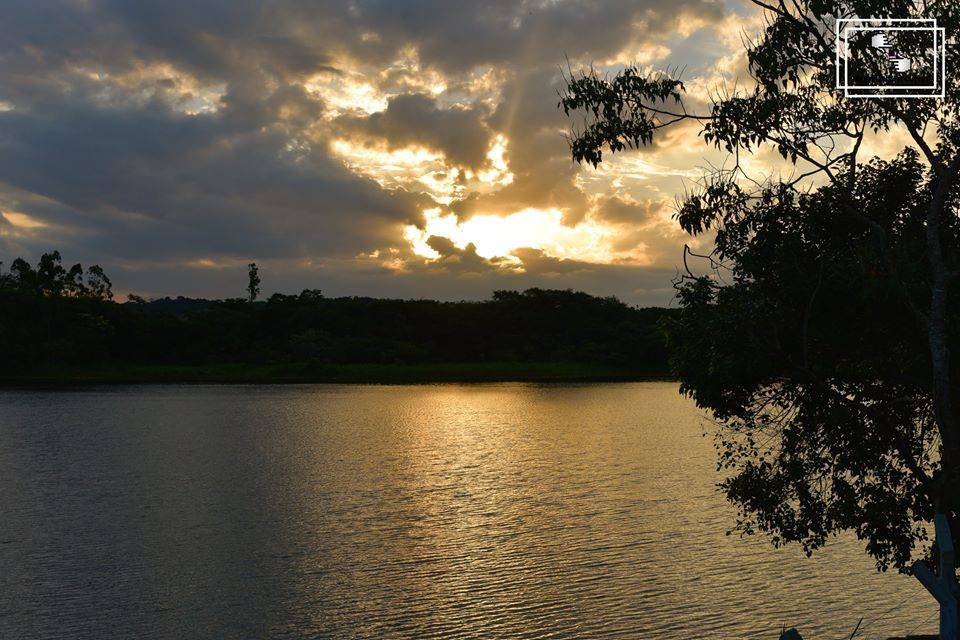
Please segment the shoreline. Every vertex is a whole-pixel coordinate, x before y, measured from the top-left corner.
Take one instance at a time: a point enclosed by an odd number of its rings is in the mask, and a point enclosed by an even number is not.
[[[108,384],[377,384],[467,383],[472,382],[609,382],[674,381],[670,375],[661,371],[627,369],[594,364],[525,362],[488,362],[480,363],[390,364],[321,364],[299,363],[260,364],[152,365],[106,365],[94,367],[61,367],[13,376],[0,374],[0,388],[77,386]]]

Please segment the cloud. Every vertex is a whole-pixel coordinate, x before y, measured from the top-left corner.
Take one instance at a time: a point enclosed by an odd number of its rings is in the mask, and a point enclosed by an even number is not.
[[[596,216],[601,220],[617,224],[644,225],[655,220],[658,213],[665,209],[667,205],[665,201],[649,198],[639,201],[625,199],[619,196],[603,196],[598,199],[595,211]]]
[[[114,109],[79,103],[70,109],[48,108],[0,113],[0,175],[9,186],[59,202],[63,207],[42,214],[59,225],[78,227],[99,236],[91,241],[117,257],[184,257],[198,251],[227,255],[353,254],[375,241],[393,237],[399,224],[407,222],[417,209],[409,193],[384,191],[374,181],[357,176],[327,154],[324,139],[298,129],[293,137],[279,116],[258,114],[246,105],[230,104],[212,115],[187,116],[155,103],[142,108]],[[288,96],[283,88],[255,104],[263,111],[276,111]]]
[[[389,99],[387,107],[384,111],[371,114],[365,117],[351,116],[342,116],[335,121],[345,132],[380,139],[392,150],[410,146],[421,146],[441,152],[452,165],[477,170],[486,162],[486,156],[491,144],[492,133],[484,123],[485,109],[457,105],[441,109],[433,97],[419,93],[397,95]]]
[[[505,260],[499,257],[495,257],[487,259],[478,255],[474,244],[470,243],[463,249],[456,247],[452,241],[446,238],[438,236],[430,236],[427,241],[430,248],[440,254],[439,258],[428,263],[431,268],[460,273],[482,273],[494,270],[498,270]]]
[[[401,291],[409,295],[485,295],[499,286],[571,286],[635,297],[664,289],[653,282],[671,272],[666,258],[653,268],[557,259],[546,246],[511,259],[481,257],[470,243],[459,247],[437,235],[427,243],[440,257],[431,261],[412,253],[403,235],[406,226],[423,222],[423,210],[440,205],[465,219],[478,214],[505,216],[531,208],[562,211],[564,224],[574,226],[590,217],[625,230],[620,245],[654,247],[664,257],[678,239],[650,226],[661,176],[598,197],[582,186],[582,169],[572,163],[562,133],[569,123],[556,108],[561,63],[615,60],[634,52],[677,55],[672,40],[730,22],[730,9],[720,0],[603,0],[458,2],[369,0],[315,2],[235,0],[227,4],[213,0],[10,0],[0,11],[0,209],[40,222],[28,232],[0,218],[0,260],[59,247],[67,259],[100,263],[117,272],[118,288],[156,293],[219,295],[246,259],[256,259],[274,267],[279,290],[306,283],[362,293]],[[373,150],[366,157],[348,158],[334,147],[341,140]],[[389,152],[417,146],[438,154],[427,161]]]

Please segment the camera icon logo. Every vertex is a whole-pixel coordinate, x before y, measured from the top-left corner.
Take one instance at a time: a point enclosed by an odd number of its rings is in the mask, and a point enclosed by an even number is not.
[[[945,30],[937,25],[936,19],[854,18],[839,18],[835,24],[836,48],[836,88],[849,98],[943,98],[945,94]]]

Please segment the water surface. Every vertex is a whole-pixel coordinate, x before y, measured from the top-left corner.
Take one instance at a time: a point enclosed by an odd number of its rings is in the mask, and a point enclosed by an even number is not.
[[[776,638],[781,624],[798,625],[808,639],[848,636],[862,615],[865,638],[936,629],[936,606],[909,577],[877,574],[855,541],[838,541],[809,561],[796,547],[776,551],[764,540],[725,535],[735,516],[717,493],[714,454],[697,409],[669,383],[562,385],[510,384],[403,386],[145,386],[63,391],[0,391],[0,638]]]

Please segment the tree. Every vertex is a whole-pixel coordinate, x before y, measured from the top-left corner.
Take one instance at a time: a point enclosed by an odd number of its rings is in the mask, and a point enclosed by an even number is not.
[[[247,289],[249,302],[252,303],[256,300],[260,292],[260,286],[261,280],[259,276],[259,270],[257,264],[252,262],[248,266],[248,282]]]
[[[83,267],[79,263],[72,266],[70,270],[65,273],[63,284],[63,291],[68,295],[76,297],[84,297],[88,292],[86,286],[83,281]]]
[[[36,270],[37,285],[40,291],[46,295],[59,296],[63,291],[67,273],[61,264],[61,256],[58,250],[42,255]]]
[[[300,301],[314,303],[319,301],[323,299],[323,295],[322,290],[318,289],[304,289],[299,295],[298,297]]]
[[[851,98],[836,90],[835,16],[934,17],[950,38],[960,28],[960,4],[893,0],[753,0],[767,15],[763,34],[745,49],[754,87],[719,97],[700,114],[685,100],[683,82],[665,73],[645,73],[633,66],[609,78],[590,71],[569,75],[558,105],[568,114],[583,114],[583,126],[569,136],[573,159],[597,166],[606,151],[614,153],[650,144],[658,130],[691,120],[700,124],[704,143],[731,154],[733,163],[710,174],[679,206],[677,221],[691,235],[715,234],[713,251],[700,259],[707,269],[698,274],[688,266],[694,254],[684,249],[684,274],[675,282],[682,313],[667,326],[673,364],[684,392],[714,415],[723,490],[740,511],[735,530],[768,532],[776,545],[798,541],[809,554],[840,530],[854,530],[882,569],[893,566],[906,571],[912,559],[925,554],[926,527],[936,512],[946,513],[956,538],[960,528],[960,359],[950,357],[960,339],[958,183],[960,172],[960,84],[947,73],[944,99]],[[738,158],[763,147],[776,149],[791,174],[777,179],[749,176]],[[861,158],[865,138],[902,133],[910,143],[895,158]],[[929,52],[908,40],[900,48],[920,61]],[[957,53],[947,46],[946,68],[956,69]]]
[[[91,297],[100,300],[112,300],[113,296],[112,289],[112,283],[99,265],[93,265],[88,269],[87,276],[87,284],[86,288],[87,294]]]
[[[12,262],[9,274],[0,274],[0,289],[9,289],[38,296],[60,297],[92,298],[102,300],[111,300],[113,296],[111,288],[112,283],[99,265],[94,265],[88,270],[86,284],[84,280],[84,271],[82,265],[74,264],[69,270],[62,268],[60,251],[52,251],[41,256],[36,269],[32,268],[28,262],[21,258],[16,259]]]

